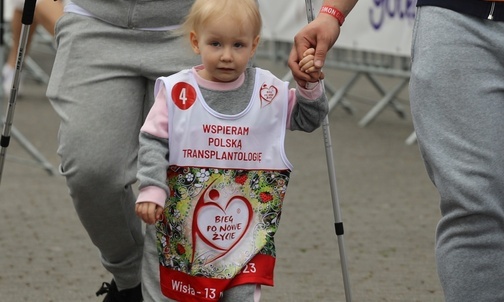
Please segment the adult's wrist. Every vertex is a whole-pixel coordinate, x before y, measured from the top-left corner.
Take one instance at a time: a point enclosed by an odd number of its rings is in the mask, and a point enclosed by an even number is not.
[[[349,17],[348,16],[356,4],[357,4],[358,0],[323,0],[322,6],[328,6],[336,8],[341,12],[342,12],[345,17]]]
[[[327,5],[323,5],[320,10],[319,13],[320,14],[326,14],[331,16],[335,18],[338,22],[340,26],[342,26],[345,20],[345,15],[340,10],[335,7]]]

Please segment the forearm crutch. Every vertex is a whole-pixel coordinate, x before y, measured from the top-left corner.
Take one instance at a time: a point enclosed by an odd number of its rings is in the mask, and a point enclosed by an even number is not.
[[[351,302],[351,292],[350,283],[347,266],[346,255],[344,245],[344,237],[343,239],[344,232],[343,223],[341,219],[337,188],[332,146],[331,139],[328,114],[322,124],[325,147],[328,170],[330,185],[335,223],[335,231],[337,236],[344,286],[346,302]],[[314,20],[314,15],[312,1],[310,0],[305,0],[306,10],[308,22],[309,23]]]
[[[3,129],[0,141],[0,184],[1,182],[7,147],[9,146],[11,130],[12,127],[15,104],[19,87],[20,78],[20,74],[25,54],[30,27],[33,22],[34,13],[35,13],[36,0],[25,0],[22,18],[22,27],[19,46],[15,72],[6,115],[3,127]]]

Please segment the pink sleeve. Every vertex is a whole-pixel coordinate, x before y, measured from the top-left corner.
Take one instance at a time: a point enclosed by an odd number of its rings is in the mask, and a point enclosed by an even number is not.
[[[168,111],[166,103],[166,87],[163,85],[161,85],[159,91],[156,96],[154,103],[148,114],[144,123],[141,129],[142,132],[145,132],[160,138],[168,138]]]
[[[167,199],[166,193],[164,190],[158,187],[154,186],[148,186],[141,189],[140,190],[137,199],[136,203],[149,202],[153,202],[160,206],[164,208],[166,197]]]
[[[286,129],[290,129],[290,125],[292,112],[295,104],[296,104],[296,91],[293,87],[292,89],[289,89],[288,98],[288,105],[287,122]]]
[[[316,82],[312,83],[308,82],[306,89],[305,87],[297,86],[296,89],[300,92],[301,96],[309,100],[315,100],[321,97],[324,92],[323,89],[321,82]]]

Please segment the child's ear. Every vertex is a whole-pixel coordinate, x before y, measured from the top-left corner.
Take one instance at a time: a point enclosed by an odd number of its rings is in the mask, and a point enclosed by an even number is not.
[[[198,38],[196,32],[192,31],[191,31],[189,35],[191,46],[193,50],[196,54],[200,54],[200,52],[198,42]]]
[[[260,41],[260,35],[259,35],[254,38],[252,46],[251,57],[253,57],[257,49],[258,45]]]

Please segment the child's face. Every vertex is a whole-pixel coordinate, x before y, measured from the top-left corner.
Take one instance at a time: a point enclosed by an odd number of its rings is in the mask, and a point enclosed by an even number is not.
[[[207,80],[219,82],[230,82],[235,80],[243,73],[247,66],[249,61],[253,56],[259,41],[259,36],[254,36],[254,31],[249,22],[245,22],[238,24],[231,18],[222,18],[220,20],[207,24],[199,29],[197,33],[193,31],[190,35],[191,42],[194,52],[201,55],[204,69],[199,72],[200,76]]]

